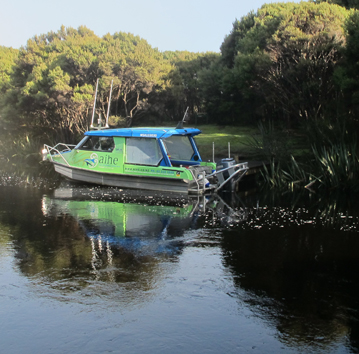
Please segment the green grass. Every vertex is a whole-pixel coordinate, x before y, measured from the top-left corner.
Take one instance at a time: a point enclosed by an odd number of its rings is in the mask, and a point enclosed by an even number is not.
[[[258,128],[254,127],[242,127],[207,125],[197,125],[195,127],[201,130],[202,134],[196,137],[196,141],[202,156],[205,159],[212,159],[212,147],[214,142],[215,152],[215,158],[219,158],[228,157],[228,141],[230,144],[230,148],[231,156],[235,156],[240,158],[254,156],[256,152],[254,148],[248,145],[248,141],[253,135],[258,134]]]
[[[215,143],[215,158],[219,158],[228,157],[228,141],[230,145],[231,156],[241,159],[254,160],[268,160],[273,157],[277,158],[280,156],[273,156],[273,147],[263,144],[263,136],[258,126],[228,126],[206,125],[199,125],[194,127],[201,129],[202,134],[196,137],[196,141],[201,153],[201,156],[205,159],[212,159],[212,144]],[[290,160],[290,154],[299,159],[303,156],[307,156],[310,151],[307,141],[299,132],[291,132],[284,133],[279,130],[274,134],[270,132],[270,137],[277,146],[277,150],[285,150],[287,159]]]

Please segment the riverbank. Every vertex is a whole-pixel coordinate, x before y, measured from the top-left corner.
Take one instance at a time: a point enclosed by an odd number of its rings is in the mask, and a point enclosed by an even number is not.
[[[214,148],[214,152],[215,160],[227,157],[229,156],[228,149],[230,147],[230,155],[237,160],[250,159],[255,159],[258,154],[257,149],[250,145],[251,140],[253,137],[258,135],[258,128],[254,127],[235,126],[201,125],[194,126],[201,130],[202,134],[196,137],[196,141],[203,159],[208,160],[213,158],[213,146]]]

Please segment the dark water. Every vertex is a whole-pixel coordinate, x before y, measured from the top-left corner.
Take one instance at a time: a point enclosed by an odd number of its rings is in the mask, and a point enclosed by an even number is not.
[[[109,188],[95,188],[66,185],[45,192],[40,189],[9,184],[0,188],[0,353],[309,353],[359,353],[359,256],[358,207],[346,199],[342,206],[339,199],[322,200],[306,191],[303,196],[260,194],[218,198],[197,198],[143,195]]]

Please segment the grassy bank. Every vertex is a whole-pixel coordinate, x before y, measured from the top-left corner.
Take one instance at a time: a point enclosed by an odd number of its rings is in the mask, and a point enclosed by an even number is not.
[[[215,148],[215,157],[218,158],[228,157],[228,141],[230,144],[231,157],[242,160],[268,160],[272,159],[281,160],[290,160],[291,155],[299,159],[309,154],[308,140],[300,132],[269,129],[263,129],[263,127],[253,126],[228,126],[206,125],[196,125],[203,133],[195,138],[200,150],[201,156],[205,159],[212,159],[212,145],[214,142]]]
[[[270,187],[283,188],[305,187],[330,191],[337,190],[355,192],[359,191],[358,183],[359,175],[359,155],[357,142],[344,137],[335,141],[319,139],[314,139],[307,135],[305,130],[290,131],[281,129],[276,129],[270,124],[265,127],[238,127],[209,125],[197,126],[203,133],[196,140],[203,158],[207,160],[212,158],[212,144],[215,143],[215,159],[228,157],[228,142],[230,142],[231,156],[237,159],[251,161],[255,160],[266,161],[270,164],[263,171],[264,180]],[[329,140],[329,135],[325,135]]]
[[[242,159],[258,157],[258,150],[249,144],[249,143],[253,136],[258,135],[258,128],[254,127],[241,127],[209,125],[199,125],[195,127],[198,128],[202,131],[202,134],[196,137],[196,141],[200,150],[202,157],[207,160],[212,158],[213,142],[215,149],[215,158],[228,157],[228,141],[230,144],[230,148],[231,156]]]

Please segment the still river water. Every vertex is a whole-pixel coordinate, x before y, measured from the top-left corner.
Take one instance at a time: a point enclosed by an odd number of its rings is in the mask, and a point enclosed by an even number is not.
[[[325,201],[307,191],[300,197],[290,194],[278,196],[260,193],[209,198],[197,198],[142,195],[116,189],[63,184],[55,188],[46,190],[9,183],[3,179],[0,194],[0,353],[213,353],[359,353],[359,209],[348,201],[342,209],[338,200]]]

